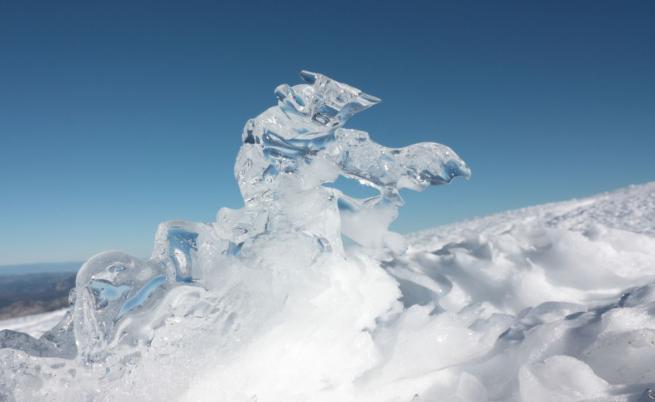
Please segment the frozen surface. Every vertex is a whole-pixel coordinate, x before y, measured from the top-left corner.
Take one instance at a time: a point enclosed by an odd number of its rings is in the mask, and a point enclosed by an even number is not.
[[[57,324],[62,319],[66,312],[66,310],[57,310],[51,312],[26,316],[0,321],[0,330],[9,330],[20,331],[28,334],[33,337],[38,338]]]
[[[164,222],[157,232],[152,258],[145,262],[116,251],[100,253],[85,263],[78,275],[71,309],[43,335],[27,322],[0,323],[0,359],[0,400],[107,401],[562,401],[647,401],[655,380],[655,188],[654,182],[587,199],[528,208],[443,227],[406,237],[386,230],[402,203],[397,191],[402,188],[420,190],[470,173],[463,161],[445,145],[426,143],[393,150],[374,143],[366,133],[341,127],[351,115],[372,106],[380,100],[318,74],[303,72],[305,84],[277,87],[278,104],[246,123],[234,172],[245,200],[242,210],[220,209],[215,223]],[[357,200],[325,185],[342,174],[378,190],[379,196]],[[349,237],[356,245],[345,250],[341,236]]]

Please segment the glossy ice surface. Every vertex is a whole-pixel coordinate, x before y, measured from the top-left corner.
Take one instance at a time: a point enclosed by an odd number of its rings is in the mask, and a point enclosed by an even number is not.
[[[469,177],[469,168],[449,147],[435,143],[422,143],[392,150],[374,142],[366,132],[343,128],[349,118],[381,101],[357,89],[316,73],[302,71],[303,85],[280,85],[275,91],[278,103],[245,124],[234,171],[245,205],[239,210],[222,208],[213,223],[163,222],[158,229],[152,256],[147,262],[117,251],[102,252],[86,261],[78,273],[69,311],[58,325],[38,338],[9,330],[0,332],[1,357],[0,372],[0,397],[67,400],[114,399],[114,384],[134,384],[133,372],[146,370],[147,365],[166,365],[168,359],[182,354],[181,362],[199,352],[198,344],[207,343],[210,352],[224,357],[237,350],[240,343],[248,340],[268,314],[281,308],[292,298],[313,297],[312,289],[322,287],[331,264],[350,265],[342,243],[343,235],[370,249],[372,254],[387,260],[406,252],[403,237],[387,230],[402,203],[399,190],[405,188],[420,191],[429,186],[448,183],[457,176]],[[355,199],[325,185],[341,176],[352,178],[377,190],[378,195],[367,199]],[[395,290],[385,278],[383,285],[391,296]],[[187,377],[169,374],[176,381],[191,381]]]

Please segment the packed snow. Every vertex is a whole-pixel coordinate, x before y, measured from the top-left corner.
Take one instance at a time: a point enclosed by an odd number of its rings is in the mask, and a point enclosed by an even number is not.
[[[413,401],[655,401],[655,283],[655,182],[581,200],[544,205],[473,220],[403,237],[387,229],[402,205],[399,188],[418,190],[471,174],[463,161],[448,147],[430,142],[393,150],[374,143],[365,132],[342,128],[351,115],[374,105],[379,99],[319,74],[303,72],[305,84],[277,87],[278,104],[246,124],[235,171],[245,203],[241,210],[220,209],[215,223],[165,222],[158,229],[152,258],[145,262],[117,251],[101,253],[85,263],[79,273],[70,309],[48,318],[0,323],[0,372],[0,400],[19,401]],[[324,185],[343,175],[378,190],[380,195],[360,201]],[[344,248],[342,236],[355,244]],[[38,337],[47,323],[54,327]]]

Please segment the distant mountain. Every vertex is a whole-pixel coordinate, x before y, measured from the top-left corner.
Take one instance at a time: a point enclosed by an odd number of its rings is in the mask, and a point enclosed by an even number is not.
[[[76,262],[69,262],[65,263],[43,263],[0,266],[0,320],[47,312],[68,306],[69,291],[74,287],[76,273],[82,263]]]
[[[74,273],[78,271],[82,264],[82,262],[58,262],[56,263],[40,263],[24,264],[4,265],[0,265],[0,277],[11,275],[33,274],[56,273]]]

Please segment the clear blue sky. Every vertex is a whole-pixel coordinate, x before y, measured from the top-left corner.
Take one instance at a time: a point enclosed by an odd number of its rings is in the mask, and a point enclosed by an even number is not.
[[[240,197],[231,172],[244,122],[274,103],[273,88],[280,83],[297,83],[299,69],[317,70],[382,98],[384,102],[351,120],[350,127],[366,130],[379,142],[394,147],[421,141],[438,141],[452,146],[473,168],[473,178],[408,196],[395,229],[405,232],[507,209],[582,196],[655,179],[655,1],[564,1],[533,2],[401,1],[254,2],[164,1],[0,1],[0,264],[45,261],[82,260],[104,249],[121,249],[141,257],[149,255],[157,223],[172,219],[211,221],[220,206],[240,207]]]

